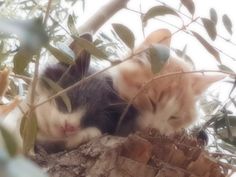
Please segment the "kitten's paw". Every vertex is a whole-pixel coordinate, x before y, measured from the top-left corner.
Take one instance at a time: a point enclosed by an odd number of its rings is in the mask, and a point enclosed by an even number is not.
[[[66,149],[71,149],[75,148],[83,143],[87,142],[92,139],[98,137],[100,137],[102,134],[100,130],[94,127],[89,127],[91,128],[86,128],[81,130],[75,135],[67,138],[65,146],[66,146]]]

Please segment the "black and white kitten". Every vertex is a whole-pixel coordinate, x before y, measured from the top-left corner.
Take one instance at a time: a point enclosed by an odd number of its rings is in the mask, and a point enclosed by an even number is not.
[[[129,109],[118,131],[116,131],[119,119],[128,103],[122,99],[117,91],[114,89],[112,77],[107,73],[103,73],[88,80],[84,80],[82,84],[70,90],[66,93],[70,100],[72,111],[68,112],[67,108],[61,97],[59,97],[40,106],[36,109],[36,113],[39,129],[37,138],[39,142],[45,142],[64,141],[66,148],[72,148],[78,146],[78,145],[102,134],[106,133],[110,134],[127,135],[135,131],[135,120],[137,117],[137,111],[132,105]],[[47,67],[41,75],[36,90],[36,104],[47,99],[49,97],[53,95],[52,89],[43,78],[49,79],[53,81],[63,88],[66,88],[84,79],[98,70],[90,66],[90,54],[84,50],[81,50],[79,55],[75,62],[75,64],[70,66],[64,63],[60,63]],[[87,39],[91,42],[92,38],[89,34],[81,35],[81,38]]]

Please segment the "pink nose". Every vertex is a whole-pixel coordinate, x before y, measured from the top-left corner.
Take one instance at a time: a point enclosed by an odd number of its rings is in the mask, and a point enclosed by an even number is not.
[[[67,134],[70,133],[68,134],[73,133],[79,130],[79,127],[78,126],[72,125],[67,122],[66,121],[63,127],[61,127],[63,132],[66,134]]]

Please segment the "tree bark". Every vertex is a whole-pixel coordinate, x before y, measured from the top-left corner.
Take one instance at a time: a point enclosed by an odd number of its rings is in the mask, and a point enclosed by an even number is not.
[[[125,138],[105,135],[104,136],[93,140],[71,151],[66,151],[53,154],[48,154],[40,148],[41,150],[38,152],[33,160],[37,163],[48,173],[50,177],[80,177],[84,176],[89,177],[145,177],[170,177],[174,176],[183,177],[189,176],[194,177],[223,177],[227,175],[223,173],[228,171],[225,167],[221,166],[215,161],[211,159],[208,153],[199,146],[196,140],[192,139],[185,135],[177,136],[173,138],[169,138],[158,135],[159,136],[139,135],[131,135]]]

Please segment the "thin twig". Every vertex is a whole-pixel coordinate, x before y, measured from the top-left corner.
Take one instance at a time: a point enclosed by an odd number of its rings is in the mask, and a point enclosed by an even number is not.
[[[187,18],[191,20],[193,18],[187,15],[182,12],[181,12],[180,8],[179,10],[174,8],[159,0],[155,0],[165,6],[167,6],[172,9],[176,11]],[[235,46],[236,46],[236,43],[233,42],[227,39],[220,34],[217,33],[217,36],[229,43]],[[198,24],[198,25],[203,27],[203,24],[198,22],[195,23]]]
[[[30,115],[32,111],[33,111],[34,105],[35,92],[38,80],[39,72],[39,64],[41,49],[40,49],[37,54],[36,56],[35,67],[34,72],[34,76],[33,78],[30,98]],[[45,27],[46,25],[50,11],[52,0],[49,0],[48,2],[47,9],[45,15],[43,24],[44,24]]]
[[[218,51],[227,57],[235,61],[236,61],[236,58],[231,56],[232,55],[230,55],[226,53],[222,50],[212,45],[214,49]],[[177,29],[181,29],[181,28],[175,25],[172,25],[174,24],[168,22],[164,20],[162,20],[158,18],[154,17],[153,19],[160,21],[169,25]],[[142,15],[144,15],[144,13],[128,8],[125,8],[128,10],[133,12],[138,13]],[[182,31],[187,34],[192,36],[193,38],[194,36],[193,34],[189,32],[185,29],[185,30]],[[194,21],[198,24],[200,23],[196,21],[198,20]],[[188,18],[192,19],[191,17]],[[225,41],[228,42],[230,41]]]
[[[32,78],[22,75],[16,74],[10,74],[10,76],[15,78],[22,79],[28,82],[31,82],[32,80]]]
[[[38,79],[39,69],[39,64],[40,54],[40,50],[36,56],[35,65],[35,69],[33,70],[35,70],[33,79],[32,83],[30,99],[30,110],[32,110],[34,106],[34,104],[35,92]]]
[[[211,155],[216,156],[222,156],[220,157],[225,156],[235,158],[236,158],[236,155],[232,154],[221,153],[217,152],[211,152]]]
[[[50,12],[52,1],[53,0],[49,0],[48,3],[45,15],[44,20],[44,24],[46,27],[47,22]]]
[[[66,34],[70,35],[70,32],[62,25],[60,24],[62,23],[58,22],[55,18],[53,18],[52,14],[51,16],[49,12],[49,15],[50,19],[64,30]],[[46,13],[47,9],[46,11],[43,7],[39,6],[39,4],[34,0],[31,1],[36,5],[38,5],[38,7],[41,11]]]

